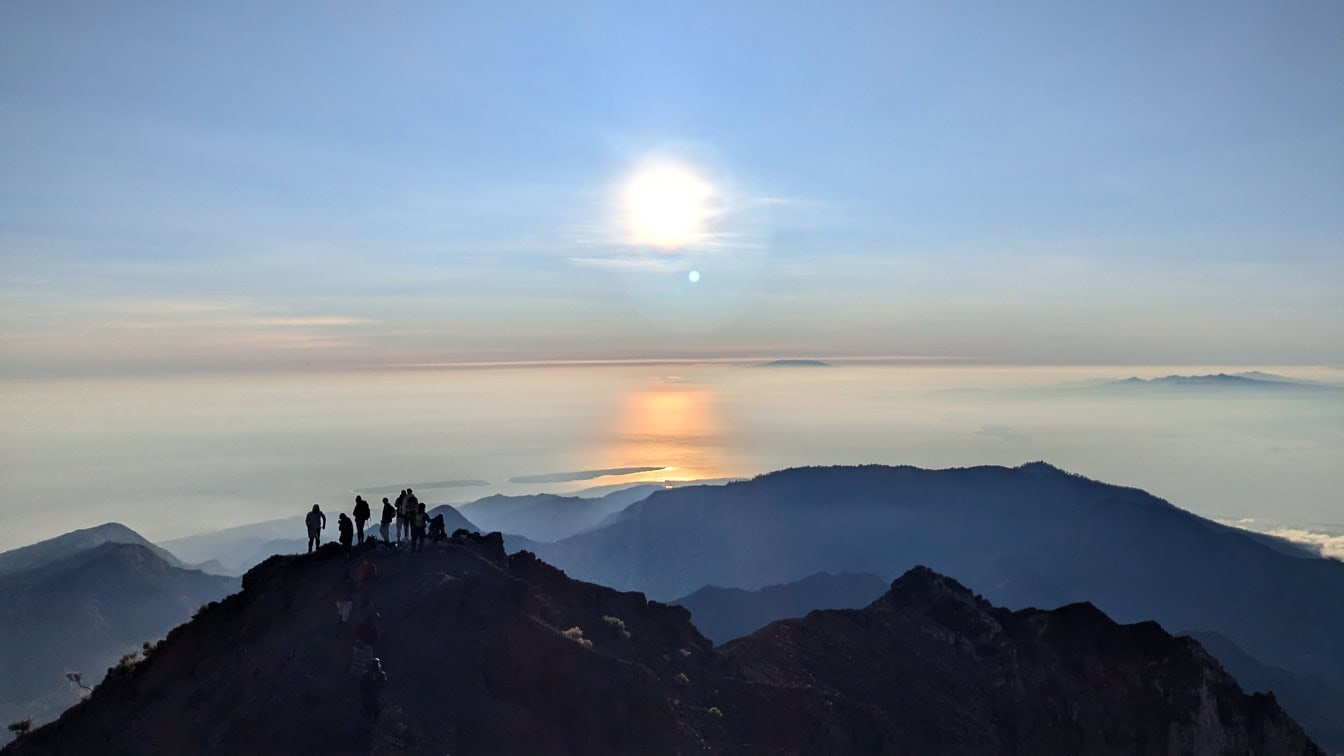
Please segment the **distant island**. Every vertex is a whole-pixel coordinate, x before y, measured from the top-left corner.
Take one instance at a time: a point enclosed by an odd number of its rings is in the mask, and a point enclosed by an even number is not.
[[[760,364],[758,367],[831,367],[832,364],[821,360],[811,359],[781,359]]]
[[[667,469],[665,466],[643,466],[635,467],[612,468],[517,476],[509,479],[509,483],[554,483],[578,481],[610,476],[619,476],[661,471]]]
[[[1229,388],[1287,390],[1299,389],[1326,390],[1337,390],[1341,387],[1325,383],[1299,380],[1283,376],[1257,371],[1232,374],[1223,373],[1202,375],[1171,375],[1148,379],[1132,377],[1112,382],[1108,385],[1119,387],[1137,387],[1141,386],[1183,388]]]

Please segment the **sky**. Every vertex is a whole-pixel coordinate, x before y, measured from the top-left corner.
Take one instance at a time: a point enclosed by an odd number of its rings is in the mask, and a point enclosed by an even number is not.
[[[996,364],[1344,364],[1344,6],[1337,2],[717,3],[79,3],[52,0],[0,4],[0,376],[38,377],[339,368],[487,361],[787,356],[917,356]],[[669,166],[694,187],[690,200],[673,188],[631,189]],[[677,226],[670,238],[639,227],[641,212]]]

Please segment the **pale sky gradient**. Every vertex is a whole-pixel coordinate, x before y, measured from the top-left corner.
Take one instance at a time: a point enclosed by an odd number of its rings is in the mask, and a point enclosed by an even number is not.
[[[196,370],[320,368],[451,361],[717,356],[936,355],[994,362],[1344,364],[1344,4],[1331,0],[1293,2],[761,3],[95,3],[49,0],[0,4],[0,375],[49,376]],[[671,253],[631,248],[617,220],[620,190],[637,166],[654,158],[687,164],[715,187],[710,234],[693,248]]]

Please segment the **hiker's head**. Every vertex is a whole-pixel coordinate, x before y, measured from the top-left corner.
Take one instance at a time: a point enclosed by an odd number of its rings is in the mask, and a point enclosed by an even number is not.
[[[382,503],[387,504],[389,504],[390,503],[388,498],[383,496]]]
[[[315,512],[320,511],[319,506],[319,505],[315,503],[312,508],[313,509],[311,510]]]
[[[425,511],[426,507],[426,503],[420,503],[418,507],[420,511]]]

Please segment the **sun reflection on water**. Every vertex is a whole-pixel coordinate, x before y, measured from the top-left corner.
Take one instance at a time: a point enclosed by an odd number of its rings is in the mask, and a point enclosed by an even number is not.
[[[734,473],[713,391],[703,386],[683,385],[663,385],[656,388],[634,390],[623,397],[621,409],[610,435],[612,441],[603,454],[603,466],[612,467],[627,465],[649,466],[660,465],[668,469],[624,477],[630,481],[706,479],[728,477]]]

